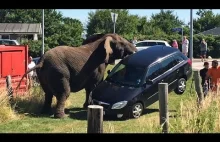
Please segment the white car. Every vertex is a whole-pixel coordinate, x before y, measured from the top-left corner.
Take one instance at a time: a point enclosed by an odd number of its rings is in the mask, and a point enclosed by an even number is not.
[[[160,45],[170,46],[171,47],[167,41],[159,40],[146,40],[142,41],[138,41],[135,45],[138,50],[139,51],[147,48],[151,46]]]
[[[0,39],[0,45],[20,45],[18,41],[16,40],[4,39]]]

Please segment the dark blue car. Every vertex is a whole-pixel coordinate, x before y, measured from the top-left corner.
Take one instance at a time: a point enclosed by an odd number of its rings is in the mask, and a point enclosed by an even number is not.
[[[122,60],[114,67],[105,80],[96,87],[89,96],[89,104],[99,105],[103,106],[105,115],[116,115],[118,118],[127,117],[137,118],[141,116],[143,109],[158,101],[159,98],[158,93],[158,83],[163,82],[170,84],[168,88],[169,92],[173,91],[177,94],[183,94],[186,89],[186,81],[191,77],[192,73],[191,60],[181,53],[178,49],[166,46],[160,45],[152,46],[148,48],[131,55],[126,58]]]

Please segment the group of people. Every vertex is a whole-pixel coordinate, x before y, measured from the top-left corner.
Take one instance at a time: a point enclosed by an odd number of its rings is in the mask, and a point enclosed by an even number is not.
[[[182,52],[185,56],[189,56],[188,55],[189,41],[186,36],[184,36],[182,42]],[[178,49],[179,47],[178,48],[178,44],[177,40],[174,39],[172,44],[172,48],[173,47]]]
[[[202,80],[201,84],[202,83],[203,90],[205,95],[206,95],[209,90],[213,91],[217,91],[218,87],[220,84],[220,67],[218,66],[218,62],[217,60],[213,60],[212,63],[212,67],[209,67],[209,62],[204,62],[204,68],[200,70],[200,75]]]
[[[206,61],[207,49],[207,43],[203,38],[199,46],[200,48],[200,57],[203,63],[204,60],[205,61]],[[186,36],[183,37],[182,46],[182,53],[186,56],[188,56],[189,42],[189,41]],[[173,40],[172,47],[177,48],[178,48],[178,44],[176,40]]]

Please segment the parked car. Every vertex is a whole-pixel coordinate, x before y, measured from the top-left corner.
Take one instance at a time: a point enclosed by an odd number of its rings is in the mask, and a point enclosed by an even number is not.
[[[18,41],[16,40],[4,39],[0,39],[0,45],[20,45]]]
[[[158,83],[164,82],[169,84],[168,89],[169,93],[174,90],[176,94],[183,94],[186,89],[186,84],[187,80],[191,77],[192,73],[191,60],[180,52],[178,49],[169,47],[169,46],[158,45],[147,48],[125,58],[118,63],[112,70],[113,71],[108,71],[108,75],[106,79],[97,86],[92,92],[89,97],[89,104],[99,105],[103,106],[105,115],[114,115],[118,118],[137,118],[142,115],[143,109],[158,101]]]
[[[146,40],[142,41],[138,41],[135,45],[138,50],[139,51],[147,48],[152,46],[159,45],[170,46],[168,42],[167,41],[159,40]]]

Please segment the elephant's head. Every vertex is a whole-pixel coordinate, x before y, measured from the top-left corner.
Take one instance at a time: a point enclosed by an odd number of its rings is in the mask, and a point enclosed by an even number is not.
[[[83,45],[94,42],[103,37],[105,34],[99,33],[101,34],[95,34],[90,36],[83,41],[82,44]]]
[[[137,48],[135,46],[125,39],[117,34],[107,34],[101,38],[102,39],[99,39],[104,41],[104,47],[106,54],[105,62],[107,63],[111,63],[115,61],[115,59],[122,59],[129,55],[133,54],[133,53],[137,52]],[[101,43],[103,43],[102,41]]]

